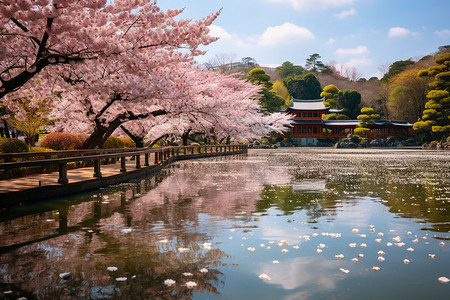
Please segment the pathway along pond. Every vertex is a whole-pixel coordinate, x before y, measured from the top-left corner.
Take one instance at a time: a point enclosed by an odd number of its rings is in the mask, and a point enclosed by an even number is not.
[[[450,276],[450,153],[414,150],[353,150],[291,148],[271,150],[250,150],[249,154],[176,162],[155,177],[109,187],[98,191],[37,205],[0,211],[0,299],[210,299],[216,296],[222,299],[449,299],[450,283],[444,283]]]

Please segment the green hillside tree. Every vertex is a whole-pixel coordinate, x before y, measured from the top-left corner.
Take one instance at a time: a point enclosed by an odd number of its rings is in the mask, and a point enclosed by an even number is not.
[[[287,61],[284,61],[282,65],[277,67],[276,70],[279,74],[282,79],[287,77],[301,75],[303,75],[308,72],[301,66],[295,65],[291,62]]]
[[[410,59],[406,60],[403,60],[397,61],[391,64],[387,73],[382,77],[381,81],[387,83],[391,77],[392,77],[404,71],[409,65],[413,65],[415,63]]]
[[[303,100],[312,99],[319,99],[322,91],[320,83],[317,79],[312,73],[309,73],[305,75],[300,75],[288,77],[282,80],[288,90],[291,96],[297,99],[305,99]]]
[[[270,75],[266,74],[264,70],[260,68],[253,68],[249,73],[248,77],[251,82],[256,85],[261,85],[260,93],[263,95],[259,99],[260,104],[264,107],[267,112],[270,113],[275,112],[281,110],[285,103],[285,99],[273,91],[272,90],[273,85],[270,81]]]
[[[361,94],[355,90],[344,90],[339,93],[339,103],[340,105],[343,109],[342,114],[347,115],[350,119],[354,119],[358,116],[359,109],[361,102]]]
[[[276,94],[280,96],[285,100],[285,104],[283,108],[292,105],[292,101],[291,101],[289,92],[284,84],[281,80],[277,80],[273,85],[272,87],[272,91],[276,93]]]
[[[315,73],[322,73],[331,74],[332,70],[328,67],[321,61],[319,60],[321,57],[319,54],[315,53],[311,55],[310,56],[310,57],[306,59],[306,63],[305,66],[308,71]]]

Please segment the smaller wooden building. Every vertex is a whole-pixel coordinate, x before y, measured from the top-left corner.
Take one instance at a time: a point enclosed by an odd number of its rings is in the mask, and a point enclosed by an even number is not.
[[[324,98],[311,100],[301,100],[292,98],[292,105],[281,111],[292,115],[293,127],[283,136],[287,137],[306,138],[329,137],[344,137],[349,134],[353,134],[354,130],[361,121],[359,120],[323,120],[323,114],[338,113],[343,110],[331,109],[324,105]],[[375,120],[368,126],[371,130],[369,137],[373,138],[380,137],[380,138],[392,136],[407,136],[412,134],[412,124],[407,122],[386,120]],[[315,144],[314,140],[308,143]]]

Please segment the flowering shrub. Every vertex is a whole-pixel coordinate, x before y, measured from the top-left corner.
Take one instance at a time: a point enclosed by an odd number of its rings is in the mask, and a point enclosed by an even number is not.
[[[27,152],[30,150],[29,149],[26,143],[21,140],[17,139],[13,139],[12,138],[8,139],[4,139],[0,140],[0,153],[16,153]]]
[[[40,144],[41,148],[42,147],[48,148],[56,150],[69,150],[78,149],[81,147],[83,140],[76,134],[56,132],[55,133],[51,133],[44,137]]]

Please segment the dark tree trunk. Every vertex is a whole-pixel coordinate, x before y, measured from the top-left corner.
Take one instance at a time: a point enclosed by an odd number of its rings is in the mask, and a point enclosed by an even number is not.
[[[187,146],[188,144],[189,133],[191,132],[191,129],[187,130],[186,132],[184,132],[182,136],[183,146]]]
[[[137,148],[141,148],[144,147],[144,137],[140,137],[133,134],[129,131],[122,125],[120,127],[135,143]]]
[[[82,146],[82,149],[95,149],[96,147],[101,148],[102,148],[103,144],[103,138],[106,132],[106,128],[100,127],[102,128],[97,127],[94,131],[84,142]]]
[[[5,129],[4,127],[5,132],[5,136],[6,138],[10,138],[11,137],[9,131],[8,124],[6,120],[3,120],[4,125]]]
[[[102,148],[104,143],[119,126],[128,121],[132,120],[136,120],[143,119],[150,116],[154,116],[154,117],[162,115],[167,114],[167,112],[163,110],[159,110],[147,114],[141,115],[132,115],[127,117],[123,114],[118,116],[113,120],[105,126],[102,125],[100,120],[98,117],[95,121],[96,125],[94,131],[88,139],[83,143],[82,148],[85,149],[93,149],[96,147]]]
[[[154,145],[164,137],[164,135],[160,137],[151,142],[148,146],[150,148],[154,146]]]

